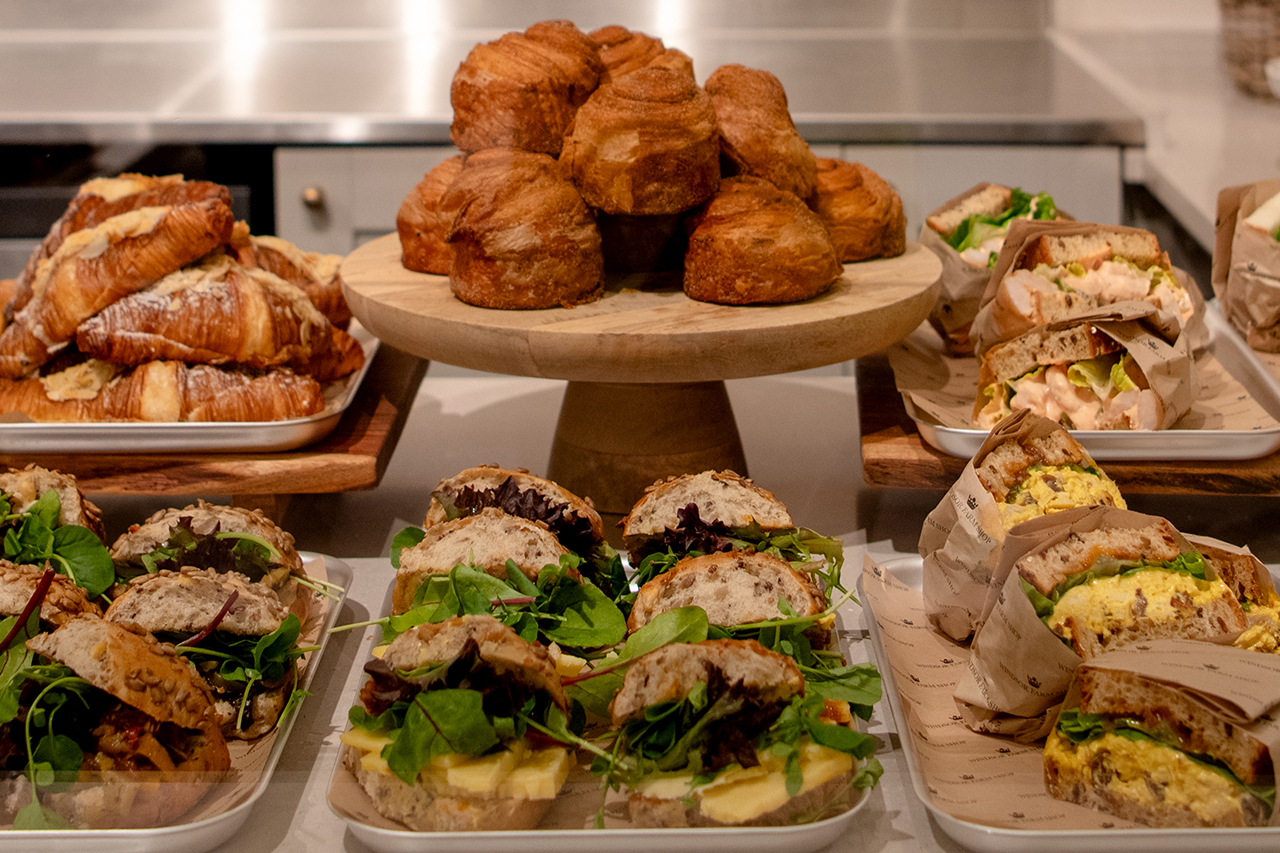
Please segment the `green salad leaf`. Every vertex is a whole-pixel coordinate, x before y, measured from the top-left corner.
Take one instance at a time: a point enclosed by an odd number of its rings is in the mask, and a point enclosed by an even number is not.
[[[61,502],[56,491],[49,490],[23,512],[13,511],[14,501],[0,494],[0,534],[3,538],[0,556],[14,563],[40,566],[49,565],[85,589],[90,598],[96,598],[108,589],[115,581],[114,567],[108,550],[92,531],[79,525],[60,525]]]

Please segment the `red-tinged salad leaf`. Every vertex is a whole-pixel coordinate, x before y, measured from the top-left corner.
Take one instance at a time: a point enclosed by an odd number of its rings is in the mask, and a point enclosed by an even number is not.
[[[193,519],[189,516],[181,516],[164,544],[134,561],[115,566],[118,582],[126,582],[133,577],[162,570],[176,571],[186,566],[215,570],[220,573],[235,571],[256,582],[267,580],[280,569],[273,567],[273,562],[281,559],[280,553],[270,542],[251,533],[221,530],[218,523],[207,535],[193,531]]]
[[[61,502],[56,491],[48,490],[23,512],[13,511],[15,503],[10,496],[0,495],[0,556],[14,563],[42,566],[47,564],[85,589],[90,598],[99,597],[114,581],[114,568],[107,548],[92,531],[79,525],[60,525]]]

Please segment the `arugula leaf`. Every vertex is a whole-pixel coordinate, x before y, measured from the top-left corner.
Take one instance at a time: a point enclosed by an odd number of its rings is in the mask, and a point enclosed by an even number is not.
[[[403,723],[391,744],[383,748],[382,755],[393,773],[408,784],[414,784],[420,771],[439,755],[450,754],[480,755],[499,743],[498,734],[483,712],[483,697],[478,691],[462,689],[443,689],[419,693],[408,706]]]

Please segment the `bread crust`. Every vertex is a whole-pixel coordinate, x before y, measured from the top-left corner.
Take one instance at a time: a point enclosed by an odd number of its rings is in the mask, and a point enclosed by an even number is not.
[[[60,504],[59,524],[72,524],[86,527],[105,543],[105,533],[101,510],[84,496],[74,476],[47,469],[32,463],[21,469],[12,468],[0,473],[0,492],[13,498],[11,511],[22,512],[27,509],[47,491],[52,490],[58,493]]]
[[[85,590],[65,575],[55,575],[41,603],[40,622],[55,626],[60,625],[76,614],[102,615],[101,608],[90,600]],[[34,593],[46,570],[43,566],[15,564],[7,560],[0,560],[0,616],[17,616],[21,614]]]
[[[215,570],[189,567],[178,571],[163,570],[132,579],[125,592],[114,599],[104,615],[108,621],[133,623],[152,633],[161,632],[197,633],[205,629],[232,593],[237,593],[236,600],[216,627],[218,631],[243,636],[263,636],[279,629],[289,611],[274,591],[264,584],[252,582],[237,572],[220,573]]]
[[[466,469],[452,477],[441,480],[433,491],[433,496],[422,526],[428,528],[447,520],[445,508],[434,496],[436,492],[444,492],[456,497],[466,486],[478,491],[496,490],[510,477],[521,492],[532,491],[543,496],[552,504],[563,504],[567,506],[566,515],[571,514],[588,520],[596,541],[604,541],[603,521],[589,500],[578,496],[551,480],[533,475],[524,469],[507,469],[494,465],[484,465]]]
[[[906,220],[901,198],[889,183],[863,164],[828,158],[817,158],[816,184],[814,209],[830,232],[839,261],[854,262],[873,258],[898,256],[906,251]]]
[[[785,529],[794,526],[787,508],[768,490],[729,470],[672,476],[649,486],[621,523],[627,548],[634,550],[647,539],[662,535],[666,529],[675,529],[679,524],[678,511],[692,503],[697,504],[702,521],[718,521],[730,527],[744,527],[756,522],[765,530]]]
[[[719,145],[716,116],[710,97],[688,76],[669,68],[645,67],[600,87],[577,113],[560,159],[587,203],[609,214],[666,215],[686,211],[708,199],[720,184]]]
[[[686,558],[679,561],[668,571],[649,581],[640,588],[628,619],[628,632],[634,632],[662,613],[680,607],[694,605],[704,609],[711,625],[726,626],[757,622],[785,617],[777,603],[779,598],[785,599],[798,616],[817,615],[826,609],[826,599],[813,580],[792,568],[788,562],[772,555],[746,551],[731,551]]]
[[[433,525],[418,544],[401,552],[392,599],[393,615],[412,610],[415,593],[429,575],[447,574],[459,563],[468,563],[502,580],[507,580],[506,562],[511,559],[528,578],[535,581],[544,566],[558,563],[561,556],[571,553],[551,533],[545,524],[510,515],[494,508],[485,508],[476,514]]]
[[[1106,554],[1122,560],[1147,560],[1158,562],[1174,560],[1183,553],[1183,540],[1171,523],[1162,518],[1152,518],[1150,523],[1142,527],[1122,528],[1106,528],[1074,532],[1061,541],[1028,554],[1017,562],[1016,569],[1020,576],[1043,594],[1047,594],[1070,576],[1088,570],[1100,555]]]
[[[806,300],[826,292],[840,279],[843,269],[825,224],[797,196],[760,178],[744,176],[722,180],[718,192],[688,220],[689,245],[685,256],[683,286],[686,296],[699,301],[734,305],[791,303]]]
[[[1020,440],[1005,441],[990,450],[975,470],[979,480],[997,502],[1004,502],[1012,488],[1024,482],[1032,465],[1062,466],[1072,464],[1091,466],[1094,462],[1085,449],[1066,429],[1060,427],[1038,435],[1029,435]]]
[[[926,218],[926,225],[945,238],[950,238],[961,223],[974,214],[998,215],[1009,208],[1012,203],[1012,189],[1001,185],[983,182],[946,203]]]
[[[402,249],[402,264],[406,269],[440,275],[448,275],[452,261],[452,251],[445,238],[446,231],[437,214],[439,200],[447,188],[463,169],[464,156],[456,155],[438,164],[425,174],[422,180],[411,189],[402,202],[396,217],[396,224]]]

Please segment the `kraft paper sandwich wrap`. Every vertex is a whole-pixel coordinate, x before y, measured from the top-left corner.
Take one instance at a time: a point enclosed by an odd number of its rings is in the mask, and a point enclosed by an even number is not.
[[[966,465],[957,480],[924,522],[918,548],[923,560],[923,598],[930,621],[943,633],[955,640],[965,641],[978,629],[992,579],[999,563],[1001,546],[1006,534],[999,503],[984,486],[977,472],[992,450],[1008,442],[1020,442],[1044,438],[1065,428],[1053,422],[1021,409],[1002,421],[992,430],[977,453]],[[1097,466],[1086,452],[1083,464]]]
[[[1010,530],[1003,543],[999,564],[972,643],[969,664],[958,680],[955,696],[967,725],[977,730],[1010,735],[1020,740],[1035,740],[1049,732],[1056,711],[1081,657],[1041,621],[1023,589],[1015,564],[1024,556],[1045,550],[1077,532],[1144,527],[1156,520],[1153,516],[1112,507],[1095,506],[1070,510],[1025,522]],[[1179,533],[1174,537],[1182,554],[1195,548]],[[1230,644],[1239,631],[1217,638]],[[1215,577],[1210,566],[1208,577]]]
[[[1033,242],[1042,235],[1073,236],[1091,234],[1101,229],[1123,233],[1144,234],[1142,229],[1063,220],[1014,220],[995,266],[991,271],[979,310],[969,331],[976,353],[981,354],[997,343],[1011,339],[1033,328],[1035,324],[1022,319],[996,313],[996,299],[1000,283],[1016,266]],[[1189,294],[1193,308],[1192,317],[1184,323],[1173,310],[1165,312],[1175,319],[1188,339],[1193,353],[1208,343],[1208,333],[1203,317],[1205,307],[1203,297],[1197,285],[1185,271],[1173,267],[1171,271],[1174,278]],[[1083,316],[1093,309],[1082,309],[1079,316]]]
[[[1212,285],[1223,315],[1253,349],[1266,354],[1280,354],[1280,241],[1245,222],[1246,218],[1268,199],[1280,191],[1280,178],[1223,189],[1218,195],[1215,241],[1212,269]],[[1280,358],[1262,358],[1274,375],[1280,375]]]
[[[1042,742],[1024,743],[968,729],[953,697],[960,675],[967,670],[971,650],[944,637],[928,623],[920,592],[868,557],[864,562],[861,584],[868,619],[874,619],[884,651],[883,669],[891,673],[903,715],[897,720],[900,736],[913,747],[920,788],[933,806],[957,819],[991,827],[1024,831],[1122,829],[1138,826],[1116,816],[1052,798],[1045,790]],[[1259,680],[1265,689],[1250,693],[1263,704],[1280,700],[1280,656],[1249,653],[1241,660],[1264,674]],[[1174,648],[1185,644],[1200,652],[1220,648],[1211,644],[1175,640],[1160,642]],[[1094,659],[1094,663],[1117,653],[1112,652]]]

